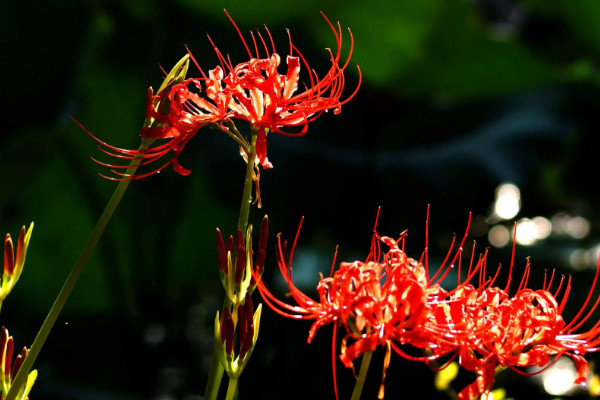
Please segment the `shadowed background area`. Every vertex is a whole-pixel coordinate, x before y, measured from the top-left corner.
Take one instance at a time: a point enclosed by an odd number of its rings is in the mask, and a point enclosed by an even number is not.
[[[295,264],[299,287],[313,295],[319,271],[328,274],[336,245],[340,245],[338,260],[362,260],[367,256],[377,208],[382,207],[377,231],[393,237],[408,228],[407,253],[418,259],[423,249],[427,205],[431,203],[430,244],[433,265],[444,257],[454,233],[464,233],[470,211],[473,215],[471,237],[481,251],[490,245],[490,266],[510,263],[510,243],[493,242],[492,229],[510,233],[515,222],[541,217],[552,224],[552,232],[517,247],[515,274],[519,277],[528,255],[532,261],[531,287],[540,288],[545,268],[572,275],[575,287],[566,309],[567,319],[579,310],[593,276],[600,239],[600,214],[597,191],[600,35],[600,8],[595,0],[548,1],[460,0],[320,2],[163,0],[15,2],[3,5],[0,21],[3,128],[0,137],[0,230],[16,236],[21,225],[36,221],[23,276],[3,306],[0,321],[15,338],[17,348],[29,346],[116,184],[96,175],[107,170],[91,161],[90,156],[107,161],[92,139],[69,119],[73,116],[100,139],[118,147],[137,148],[148,85],[157,88],[163,79],[159,64],[168,70],[190,48],[205,71],[214,68],[218,62],[206,34],[236,63],[248,60],[241,41],[223,12],[225,6],[244,34],[267,25],[283,58],[288,53],[287,27],[295,44],[320,76],[327,70],[328,48],[335,48],[334,37],[319,11],[351,28],[355,38],[354,55],[345,75],[348,94],[358,82],[357,63],[364,74],[360,93],[337,114],[323,114],[301,139],[269,134],[269,158],[275,168],[261,173],[262,210],[251,210],[254,224],[268,213],[272,233],[264,278],[281,297],[286,291],[276,273],[275,233],[291,240],[304,215]],[[163,173],[132,183],[35,365],[40,372],[31,399],[201,399],[210,358],[214,317],[222,302],[214,239],[215,227],[230,235],[236,226],[245,165],[234,142],[216,131],[202,130],[185,148],[179,162],[193,173],[185,178],[167,168]],[[331,367],[331,327],[322,328],[311,345],[305,343],[310,323],[287,320],[264,308],[257,347],[240,382],[240,398],[274,399],[333,398]],[[435,390],[429,367],[393,356],[386,380],[386,398],[397,398],[409,387],[418,387],[424,398],[448,398]],[[551,398],[540,382],[506,371],[498,376],[496,385],[515,398]],[[519,189],[517,211],[506,219],[497,214],[498,188],[507,182]],[[384,351],[374,356],[363,398],[373,398],[379,385]],[[338,365],[340,398],[348,398],[353,386],[352,372]],[[454,388],[460,389],[474,378],[461,373]],[[349,35],[344,32],[344,51],[348,51]],[[573,395],[584,398],[590,394],[583,389]]]

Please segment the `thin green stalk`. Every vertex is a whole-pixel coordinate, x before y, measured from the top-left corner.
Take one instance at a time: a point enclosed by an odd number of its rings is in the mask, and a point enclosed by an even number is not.
[[[232,400],[236,398],[238,379],[236,378],[232,379],[230,379],[227,392],[226,399],[227,400]]]
[[[363,354],[361,362],[361,366],[359,372],[351,398],[351,400],[359,400],[361,396],[365,381],[371,359],[373,352],[371,351]]]
[[[238,229],[245,233],[248,223],[250,207],[252,201],[252,193],[254,166],[256,157],[256,141],[259,129],[252,127],[251,132],[251,145],[248,153],[247,164],[238,223]],[[216,400],[224,371],[224,369],[220,362],[218,357],[215,353],[219,348],[215,345],[212,356],[207,385],[205,391],[204,400]],[[224,302],[228,307],[228,300],[226,295]],[[235,264],[235,260],[232,262]],[[230,384],[231,387],[231,379]]]
[[[209,399],[216,399],[221,382],[224,371],[224,368],[218,358],[217,351],[219,351],[216,341],[214,346],[213,351],[210,368],[208,376],[208,380],[204,398],[208,400]]]
[[[249,151],[245,178],[238,224],[238,230],[239,228],[244,234],[248,223],[250,206],[252,202],[252,192],[254,168],[256,153],[256,144],[258,129],[253,127],[251,133],[252,134],[250,151]]]
[[[227,129],[223,128],[219,125],[215,123],[213,126],[214,129],[219,129],[233,139],[246,153],[250,153],[250,145],[243,136],[237,129],[233,121],[229,119],[225,121],[226,126],[227,124]]]
[[[40,329],[31,347],[27,356],[13,381],[5,400],[14,400],[22,386],[23,386],[31,369],[58,317],[78,279],[92,252],[103,233],[106,227],[131,181],[127,180],[120,181],[95,226],[84,248],[81,252],[47,316]],[[138,157],[131,162],[131,166],[127,169],[126,174],[131,175],[135,174],[138,167]],[[150,138],[142,138],[142,142],[139,148],[140,151],[148,149],[154,139]]]

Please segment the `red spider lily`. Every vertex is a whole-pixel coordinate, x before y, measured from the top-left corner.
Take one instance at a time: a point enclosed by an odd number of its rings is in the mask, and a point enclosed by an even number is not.
[[[229,116],[227,109],[229,99],[224,95],[222,86],[223,72],[219,66],[209,72],[209,77],[200,79],[187,79],[180,83],[176,83],[156,96],[153,97],[151,87],[149,90],[146,108],[146,120],[157,121],[144,127],[139,135],[160,139],[176,138],[181,136],[194,135],[197,131],[208,123],[222,121]],[[203,85],[207,94],[206,98],[201,96]],[[214,102],[208,101],[209,96]]]
[[[119,178],[112,180],[133,179],[140,179],[159,172],[171,164],[176,172],[182,175],[188,175],[191,171],[182,167],[178,162],[177,158],[187,143],[195,136],[199,129],[210,123],[221,122],[229,116],[226,96],[220,95],[213,96],[216,100],[212,102],[200,95],[203,85],[207,94],[221,91],[222,71],[219,67],[209,71],[209,78],[182,80],[188,67],[182,67],[180,61],[167,76],[163,85],[155,96],[149,87],[146,105],[146,118],[140,136],[152,139],[169,139],[166,143],[144,150],[133,150],[119,148],[108,144],[98,139],[77,122],[86,132],[100,144],[101,151],[113,157],[130,161],[137,160],[137,166],[148,165],[162,158],[171,152],[175,153],[165,163],[149,172],[133,176],[119,171],[127,169],[130,165],[115,165],[94,160],[99,164],[110,168]],[[187,55],[182,60],[187,60]]]
[[[411,342],[422,335],[420,327],[426,322],[428,314],[425,309],[428,281],[425,268],[422,263],[409,257],[399,248],[399,243],[404,244],[405,233],[397,240],[387,237],[381,237],[374,231],[371,251],[366,262],[341,263],[339,273],[347,268],[360,271],[359,280],[361,284],[355,288],[362,287],[360,293],[351,293],[359,296],[345,320],[351,322],[349,333],[344,341],[340,358],[346,367],[351,367],[353,360],[363,353],[374,350],[380,345],[385,345],[393,339],[401,343]],[[381,260],[380,242],[390,247],[388,251]],[[355,342],[348,348],[345,342],[349,339]]]
[[[424,329],[431,318],[431,311],[427,304],[428,293],[431,286],[446,276],[451,266],[445,267],[452,252],[452,248],[436,275],[429,280],[426,264],[408,257],[403,249],[406,232],[396,240],[389,237],[381,237],[374,231],[370,251],[366,261],[342,262],[336,271],[332,270],[329,277],[322,276],[317,286],[318,301],[310,298],[294,285],[292,274],[292,259],[298,237],[297,233],[287,264],[284,255],[284,247],[279,236],[278,265],[296,305],[289,304],[276,298],[257,277],[257,286],[264,301],[276,312],[283,316],[296,319],[315,319],[308,334],[308,343],[312,341],[318,328],[333,322],[332,362],[335,377],[335,349],[337,326],[342,325],[347,330],[342,342],[340,359],[346,367],[352,368],[355,359],[364,353],[370,352],[381,346],[387,348],[379,397],[383,399],[383,381],[390,359],[392,349],[405,358],[427,360],[435,356],[414,357],[405,353],[400,347],[405,343],[422,350],[436,345],[435,332]],[[390,248],[382,255],[381,243]],[[461,252],[457,252],[452,261],[453,264]]]
[[[359,293],[351,293],[355,298],[348,307],[350,313],[343,321],[347,328],[351,322],[350,328],[342,343],[340,359],[346,367],[353,367],[353,361],[362,354],[373,351],[380,346],[386,347],[387,351],[384,363],[382,378],[378,398],[384,398],[384,381],[391,357],[391,348],[399,348],[392,343],[396,342],[399,344],[429,342],[428,338],[422,336],[425,332],[422,328],[428,319],[429,311],[426,307],[426,294],[428,279],[423,264],[409,257],[398,247],[399,240],[404,241],[404,233],[398,241],[387,237],[380,237],[374,232],[372,250],[368,259],[373,257],[377,261],[341,263],[340,272],[346,267],[350,267],[360,273],[355,284],[356,289],[360,289]],[[379,252],[380,241],[390,247],[380,264]],[[352,340],[353,344],[347,347],[347,340]]]
[[[588,320],[600,302],[600,296],[584,315],[591,300],[600,269],[600,262],[586,300],[573,320],[567,325],[562,316],[571,287],[571,280],[561,279],[557,288],[551,291],[553,273],[548,282],[544,282],[542,289],[534,290],[527,288],[530,269],[529,261],[514,297],[509,296],[508,291],[512,273],[513,260],[511,262],[508,283],[504,289],[492,286],[498,275],[485,282],[480,282],[478,289],[469,284],[461,285],[450,293],[437,293],[434,301],[430,301],[435,321],[427,327],[438,332],[438,341],[432,350],[442,353],[455,352],[459,355],[459,364],[478,375],[477,379],[458,394],[459,399],[475,399],[491,390],[496,369],[507,367],[523,375],[538,374],[563,355],[572,358],[577,368],[576,383],[585,383],[589,368],[587,362],[582,355],[588,352],[595,352],[600,342],[600,321],[596,322],[587,332],[575,333]],[[528,367],[538,367],[543,368],[532,373],[522,370]],[[483,276],[485,268],[480,270]]]
[[[267,57],[260,58],[258,41],[252,36],[255,54],[251,52],[235,21],[225,12],[238,33],[251,60],[234,66],[212,43],[221,65],[205,74],[193,56],[189,54],[203,77],[183,80],[188,66],[183,67],[182,61],[170,72],[156,95],[149,89],[146,107],[146,120],[140,136],[155,139],[167,139],[167,143],[145,150],[132,150],[115,147],[101,141],[90,134],[101,146],[101,150],[111,156],[125,160],[138,160],[139,166],[153,163],[173,152],[167,162],[147,173],[134,176],[120,172],[130,166],[96,162],[109,168],[122,179],[139,179],[156,173],[171,165],[176,172],[185,175],[191,173],[177,162],[177,158],[190,139],[203,127],[211,123],[216,123],[240,144],[244,153],[248,152],[250,147],[238,133],[233,133],[222,125],[231,118],[249,121],[253,130],[258,132],[256,142],[256,162],[264,168],[273,167],[267,158],[266,134],[271,131],[290,136],[300,136],[306,133],[308,124],[324,112],[332,108],[335,114],[341,113],[341,106],[354,97],[361,83],[360,68],[358,86],[346,99],[341,100],[345,81],[344,72],[352,55],[353,39],[350,31],[351,44],[349,54],[344,64],[340,65],[341,56],[342,32],[338,22],[337,30],[324,15],[335,36],[337,51],[335,55],[330,51],[331,68],[323,77],[319,77],[309,66],[306,60],[292,43],[288,32],[290,52],[287,58],[288,67],[285,76],[277,72],[281,57],[276,53],[270,32],[265,28],[271,43],[271,51],[262,36],[258,34]],[[301,93],[297,93],[301,63],[306,67],[309,83]],[[282,128],[301,126],[299,132],[286,132]]]
[[[294,285],[292,277],[292,262],[294,251],[296,245],[302,222],[301,222],[290,254],[289,261],[286,266],[285,259],[285,251],[281,241],[281,235],[278,235],[278,240],[279,250],[278,254],[279,266],[280,271],[290,289],[290,293],[297,304],[296,306],[285,303],[275,297],[266,287],[257,271],[253,271],[253,276],[260,294],[268,305],[276,312],[283,316],[295,319],[316,319],[309,332],[308,342],[310,343],[314,337],[318,328],[333,322],[340,320],[344,310],[343,299],[341,280],[340,273],[334,278],[321,278],[317,288],[319,295],[319,302],[313,300]]]
[[[267,148],[266,135],[270,131],[290,136],[300,136],[305,134],[309,123],[329,109],[333,109],[335,114],[339,114],[342,106],[356,94],[361,82],[361,77],[359,68],[359,81],[355,90],[346,99],[341,100],[345,82],[344,73],[352,54],[353,46],[353,37],[350,30],[350,50],[346,61],[340,66],[342,39],[342,31],[339,22],[336,29],[323,13],[321,13],[333,31],[337,48],[335,55],[330,51],[331,67],[321,79],[312,69],[292,41],[288,30],[290,50],[287,59],[287,70],[285,75],[276,72],[282,60],[276,50],[269,30],[265,27],[270,42],[271,50],[260,33],[257,34],[267,57],[261,58],[257,39],[252,35],[254,55],[232,18],[226,13],[238,33],[251,60],[234,66],[213,43],[214,49],[227,76],[223,80],[232,97],[228,105],[235,118],[248,121],[258,132],[256,147],[257,162],[264,168],[273,167],[267,158]],[[305,66],[310,84],[297,94],[301,64]],[[287,132],[283,128],[301,126],[299,132]],[[215,100],[209,92],[210,99]]]
[[[344,316],[349,314],[348,304],[356,300],[358,296],[353,296],[352,286],[357,283],[360,288],[362,282],[366,283],[373,279],[370,273],[375,272],[374,269],[364,271],[365,275],[360,281],[360,266],[356,265],[359,268],[351,268],[355,265],[348,263],[344,263],[336,273],[328,278],[322,277],[317,287],[317,291],[319,295],[319,301],[313,300],[294,285],[292,275],[292,261],[302,222],[295,237],[287,266],[285,260],[285,251],[281,241],[281,235],[278,235],[278,263],[280,271],[290,289],[290,293],[297,305],[288,304],[278,299],[267,289],[258,272],[253,270],[253,276],[260,294],[264,301],[276,312],[285,317],[296,319],[316,319],[309,330],[308,343],[312,341],[319,328],[330,323],[340,322],[345,323]],[[332,342],[332,357],[333,373],[335,378],[335,349],[337,324],[334,324],[334,330]],[[337,385],[334,378],[334,388],[337,400],[338,396]]]

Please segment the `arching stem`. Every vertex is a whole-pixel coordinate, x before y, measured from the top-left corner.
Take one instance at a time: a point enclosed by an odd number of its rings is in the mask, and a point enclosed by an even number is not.
[[[120,181],[95,226],[85,246],[72,268],[70,273],[63,285],[32,344],[28,354],[13,381],[5,400],[14,400],[24,384],[37,357],[75,285],[96,245],[101,237],[125,192],[130,182],[129,178],[121,181]],[[139,165],[140,158],[134,158],[126,172],[127,175],[134,175]],[[147,150],[155,139],[143,137],[138,151]]]

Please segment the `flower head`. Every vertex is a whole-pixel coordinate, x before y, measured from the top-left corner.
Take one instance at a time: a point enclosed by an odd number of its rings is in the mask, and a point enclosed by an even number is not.
[[[270,44],[270,48],[261,34],[257,33],[259,40],[252,34],[253,53],[231,16],[227,15],[238,33],[250,59],[235,65],[212,43],[220,64],[206,74],[190,52],[168,73],[156,95],[150,87],[146,104],[146,118],[140,135],[151,143],[154,139],[166,139],[166,143],[150,148],[131,150],[114,147],[95,138],[101,145],[101,150],[110,156],[125,160],[136,161],[138,166],[154,163],[164,157],[168,157],[168,161],[147,173],[135,176],[120,171],[130,166],[96,162],[110,168],[121,179],[138,179],[158,172],[170,165],[180,174],[187,175],[190,171],[180,166],[176,159],[190,139],[203,127],[207,125],[221,129],[238,143],[246,157],[252,145],[232,125],[233,119],[248,121],[255,137],[256,163],[264,168],[272,167],[267,157],[267,134],[272,131],[290,136],[299,136],[306,133],[308,124],[324,112],[331,109],[337,114],[341,112],[341,106],[355,95],[361,81],[359,68],[359,82],[353,93],[342,99],[345,81],[344,72],[352,55],[353,39],[350,31],[350,51],[343,64],[341,60],[342,31],[338,22],[337,28],[322,14],[333,31],[337,48],[335,53],[329,50],[331,67],[321,78],[310,67],[307,61],[293,44],[288,31],[289,53],[286,60],[288,68],[284,74],[277,72],[282,59],[276,51],[270,32],[265,28]],[[188,58],[192,59],[202,75],[198,78],[185,78],[188,67]],[[298,92],[301,65],[306,68],[307,80],[302,90]],[[287,131],[288,127],[300,127],[296,132]],[[259,46],[264,50],[264,57],[259,53]]]
[[[512,296],[508,293],[513,268],[511,263],[508,284],[503,288],[493,286],[498,275],[498,270],[495,277],[486,281],[481,278],[478,287],[465,282],[450,292],[439,291],[428,300],[434,316],[426,328],[438,333],[435,344],[429,349],[440,354],[453,352],[459,356],[459,365],[477,374],[477,379],[458,394],[460,400],[472,400],[491,391],[497,368],[509,368],[523,375],[538,374],[562,356],[569,356],[578,368],[575,383],[585,383],[589,368],[582,354],[597,351],[600,343],[600,320],[584,332],[577,332],[589,319],[600,301],[600,297],[589,307],[600,270],[600,262],[586,300],[573,320],[567,324],[562,316],[571,288],[571,279],[561,278],[556,288],[551,290],[554,274],[538,290],[530,289],[527,285],[531,266],[528,262],[516,293]],[[523,370],[530,367],[539,367],[532,373]],[[481,268],[480,274],[484,274],[485,268]]]
[[[289,318],[314,320],[307,339],[310,343],[318,328],[330,323],[334,324],[334,346],[337,326],[343,326],[346,332],[342,341],[340,359],[346,367],[352,367],[356,358],[381,346],[387,348],[384,364],[384,374],[389,363],[391,350],[406,358],[430,363],[446,356],[450,358],[442,369],[457,357],[460,366],[477,374],[476,380],[461,390],[457,397],[462,400],[472,400],[490,392],[497,369],[510,368],[523,375],[539,373],[562,356],[571,357],[577,369],[576,383],[585,383],[589,368],[583,354],[597,351],[600,344],[600,321],[593,322],[585,331],[580,330],[588,322],[600,303],[600,295],[593,299],[600,272],[600,260],[587,298],[573,319],[566,323],[563,314],[571,288],[571,279],[563,277],[554,285],[554,272],[544,279],[541,289],[530,289],[528,284],[531,267],[529,260],[514,294],[509,294],[513,277],[514,249],[506,285],[502,288],[496,284],[500,271],[499,266],[491,278],[486,275],[487,251],[477,258],[473,247],[465,278],[461,280],[461,264],[463,260],[463,247],[469,230],[468,226],[456,252],[454,240],[444,260],[436,272],[429,276],[427,241],[426,249],[420,260],[410,258],[404,251],[405,233],[398,239],[380,236],[374,231],[370,253],[365,261],[344,262],[327,277],[321,277],[317,288],[318,300],[311,299],[294,285],[292,274],[292,258],[297,236],[289,259],[286,263],[280,238],[278,264],[295,304],[289,304],[278,299],[259,280],[258,287],[265,302],[278,313]],[[441,283],[454,268],[458,275],[457,285],[451,290],[442,288]],[[407,353],[407,347],[420,351],[421,355]],[[532,372],[526,371],[531,367],[542,368]],[[383,382],[378,397],[383,398]],[[381,245],[388,248],[382,253]]]
[[[317,286],[318,300],[314,300],[298,289],[293,282],[292,269],[293,252],[298,238],[297,233],[288,261],[285,260],[285,251],[279,235],[278,263],[280,271],[290,290],[290,294],[296,304],[290,304],[277,299],[258,278],[257,286],[264,301],[276,312],[288,318],[314,320],[307,337],[310,343],[319,328],[330,323],[334,323],[333,346],[335,350],[337,327],[343,326],[346,332],[342,341],[340,359],[346,367],[353,368],[353,363],[356,358],[381,346],[387,349],[379,398],[383,398],[383,380],[389,363],[392,349],[404,356],[412,358],[400,350],[400,346],[408,343],[420,348],[427,347],[434,340],[428,337],[433,334],[423,329],[427,323],[430,312],[426,304],[429,281],[426,267],[421,262],[407,256],[403,250],[405,237],[405,232],[397,239],[382,237],[374,230],[370,251],[365,261],[343,262],[327,277],[321,276]],[[389,249],[382,253],[382,244]],[[335,358],[332,362],[335,376]]]
[[[158,91],[154,94],[152,87],[148,88],[144,123],[140,135],[143,139],[141,149],[134,150],[119,148],[106,143],[97,138],[84,127],[76,121],[90,136],[100,144],[100,150],[110,156],[123,160],[131,161],[129,165],[119,165],[93,160],[99,164],[111,168],[111,171],[119,178],[105,177],[112,180],[139,179],[159,172],[169,165],[173,166],[174,170],[182,175],[186,175],[191,172],[184,168],[178,163],[177,158],[187,143],[197,132],[200,127],[219,119],[210,113],[217,108],[206,102],[200,102],[185,109],[181,106],[181,111],[177,113],[172,113],[171,109],[179,104],[180,85],[184,82],[188,69],[189,61],[189,55],[185,55],[172,69],[165,77]],[[175,153],[165,163],[147,173],[135,175],[130,174],[128,170],[134,163],[136,167],[152,164],[171,152]],[[166,143],[150,148],[155,139],[168,139]],[[189,119],[188,114],[194,114],[194,120]]]
[[[342,95],[345,83],[344,72],[352,55],[353,45],[353,37],[350,30],[350,49],[347,59],[341,64],[342,31],[339,22],[336,27],[321,13],[333,32],[336,43],[335,53],[329,50],[331,67],[321,78],[313,70],[294,44],[288,30],[289,46],[289,53],[286,58],[287,68],[284,75],[278,72],[282,57],[277,53],[269,30],[265,27],[270,48],[262,35],[258,32],[259,41],[252,35],[254,54],[232,18],[227,14],[236,29],[249,56],[249,61],[234,65],[214,46],[222,66],[227,73],[224,82],[233,95],[229,107],[233,113],[233,118],[245,120],[259,129],[257,144],[257,160],[265,168],[272,167],[266,156],[266,136],[269,131],[291,136],[301,136],[307,132],[308,124],[327,110],[333,109],[335,114],[340,114],[342,105],[354,96],[360,85],[360,68],[359,71],[359,82],[354,92],[342,100]],[[304,90],[298,91],[301,65],[305,67],[309,82],[304,84]],[[296,132],[288,131],[288,127],[301,127]],[[261,56],[259,47],[263,48],[265,56]]]

